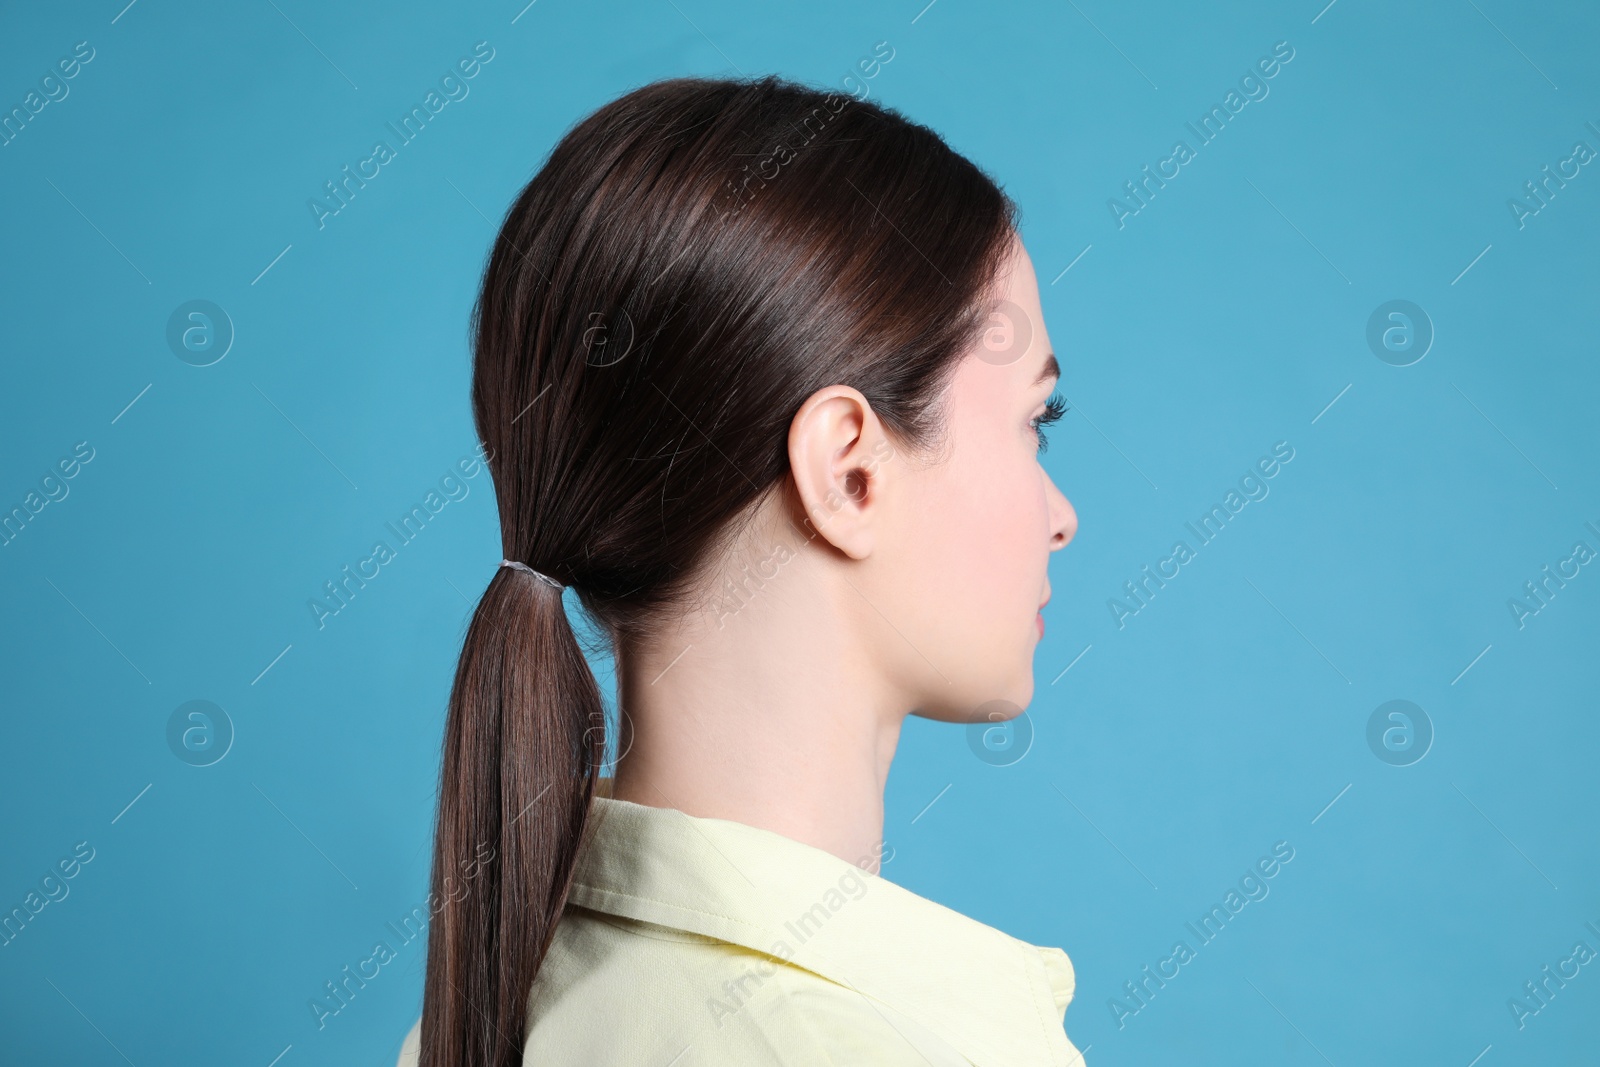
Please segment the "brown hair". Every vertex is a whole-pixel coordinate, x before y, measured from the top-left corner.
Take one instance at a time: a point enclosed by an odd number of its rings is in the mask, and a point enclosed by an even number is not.
[[[474,314],[473,412],[496,488],[504,554],[566,584],[619,651],[691,590],[737,520],[786,477],[788,424],[807,396],[832,383],[859,389],[900,446],[921,452],[938,439],[948,378],[989,319],[988,300],[1017,222],[1017,207],[994,181],[930,130],[883,106],[769,76],[756,79],[675,78],[644,85],[602,107],[569,130],[511,207],[491,251]],[[503,1067],[521,1062],[530,990],[561,916],[605,750],[604,702],[556,588],[510,567],[498,568],[476,607],[455,675],[447,716],[432,879],[443,906],[429,928],[420,1067]]]

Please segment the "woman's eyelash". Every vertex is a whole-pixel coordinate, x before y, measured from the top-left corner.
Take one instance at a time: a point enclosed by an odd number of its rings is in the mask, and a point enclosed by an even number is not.
[[[1047,402],[1043,414],[1030,421],[1038,437],[1038,452],[1042,453],[1047,450],[1048,442],[1043,428],[1056,422],[1069,410],[1067,404],[1060,395],[1056,393]]]

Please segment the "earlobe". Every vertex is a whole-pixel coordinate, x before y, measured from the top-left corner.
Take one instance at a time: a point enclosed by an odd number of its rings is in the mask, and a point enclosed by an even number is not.
[[[788,443],[790,465],[808,539],[820,537],[851,558],[862,559],[871,554],[874,541],[873,521],[880,506],[883,467],[878,450],[884,439],[882,426],[863,395],[849,386],[835,385],[819,390],[803,404],[791,422]]]

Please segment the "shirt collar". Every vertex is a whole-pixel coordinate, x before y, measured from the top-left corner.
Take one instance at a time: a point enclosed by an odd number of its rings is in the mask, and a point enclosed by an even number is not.
[[[828,852],[761,828],[610,798],[610,779],[602,779],[568,899],[579,906],[711,937],[781,958],[885,1005],[937,1033],[979,1067],[1077,1067],[1082,1060],[1061,1029],[1066,1008],[1074,994],[1076,975],[1064,950],[1028,944],[865,871]]]

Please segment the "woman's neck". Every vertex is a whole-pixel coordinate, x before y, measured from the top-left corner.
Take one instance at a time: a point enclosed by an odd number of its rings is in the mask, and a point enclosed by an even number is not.
[[[846,587],[842,594],[797,573],[804,565],[798,560],[788,563],[730,618],[725,610],[693,615],[650,647],[622,650],[618,667],[620,704],[628,720],[623,732],[627,748],[617,766],[611,794],[616,798],[759,827],[829,852],[875,874],[882,849],[884,789],[906,711],[889,688],[871,641],[860,641],[860,597]]]

